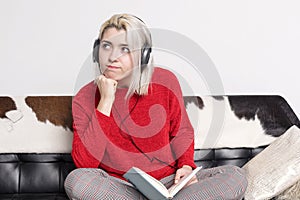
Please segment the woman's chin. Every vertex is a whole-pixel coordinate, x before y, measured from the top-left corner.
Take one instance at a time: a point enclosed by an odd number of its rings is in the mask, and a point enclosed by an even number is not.
[[[116,76],[116,74],[108,72],[105,72],[103,75],[107,78],[112,79],[116,81],[120,80],[118,78],[118,76]]]

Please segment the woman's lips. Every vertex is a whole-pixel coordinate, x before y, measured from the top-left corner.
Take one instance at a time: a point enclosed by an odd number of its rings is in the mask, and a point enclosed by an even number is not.
[[[111,66],[107,66],[107,68],[112,69],[117,69],[121,67],[113,66],[109,65]]]

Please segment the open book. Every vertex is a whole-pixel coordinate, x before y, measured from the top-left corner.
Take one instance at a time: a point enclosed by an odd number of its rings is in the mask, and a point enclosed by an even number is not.
[[[198,167],[193,170],[190,174],[185,176],[181,178],[177,184],[175,184],[168,189],[159,181],[153,177],[147,174],[147,173],[136,167],[132,167],[131,169],[126,172],[123,176],[131,183],[142,193],[148,198],[152,200],[156,200],[171,199],[189,182],[192,178],[202,167]]]

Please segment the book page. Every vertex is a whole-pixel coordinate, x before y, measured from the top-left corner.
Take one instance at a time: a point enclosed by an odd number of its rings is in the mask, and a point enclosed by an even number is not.
[[[193,177],[202,167],[203,166],[199,167],[198,167],[193,170],[190,174],[185,176],[181,178],[177,184],[175,184],[168,189],[169,192],[172,197],[180,191]]]

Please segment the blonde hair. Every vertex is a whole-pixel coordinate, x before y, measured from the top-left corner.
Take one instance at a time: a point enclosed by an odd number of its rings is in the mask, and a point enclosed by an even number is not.
[[[140,49],[134,54],[132,54],[134,63],[137,67],[134,67],[132,75],[132,79],[127,92],[126,97],[127,98],[131,96],[135,93],[139,95],[147,95],[153,71],[153,59],[151,56],[147,65],[142,68],[141,63],[141,51],[144,46],[152,47],[152,43],[151,36],[150,32],[143,21],[137,17],[129,14],[116,14],[106,21],[102,25],[100,29],[99,38],[100,42],[105,31],[109,28],[115,28],[118,30],[125,30],[127,34],[127,42],[130,49],[136,50]]]

